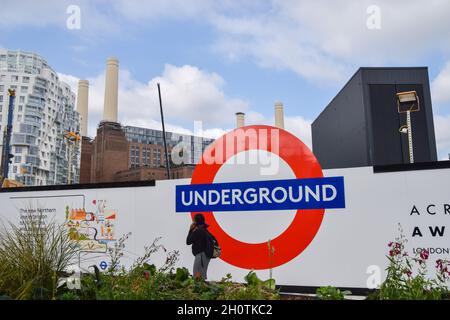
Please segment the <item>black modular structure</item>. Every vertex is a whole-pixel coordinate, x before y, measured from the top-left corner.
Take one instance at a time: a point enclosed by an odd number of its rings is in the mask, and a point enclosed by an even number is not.
[[[410,162],[409,158],[408,135],[400,132],[400,127],[406,125],[406,113],[398,113],[396,93],[416,90],[420,105],[420,110],[416,112],[411,112],[411,124],[412,130],[414,159],[414,163],[437,161],[437,155],[431,98],[428,71],[426,67],[406,67],[404,68],[360,68],[315,120],[312,125],[312,137],[313,151],[323,169],[358,167],[365,166],[405,164]]]

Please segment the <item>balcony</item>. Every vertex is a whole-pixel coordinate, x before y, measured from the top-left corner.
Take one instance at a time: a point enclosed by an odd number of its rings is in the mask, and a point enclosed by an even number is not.
[[[44,114],[40,111],[32,108],[25,108],[25,112],[24,115],[27,116],[35,117],[41,119],[42,119],[43,115]]]
[[[11,144],[16,145],[25,145],[29,146],[37,144],[36,143],[36,137],[32,135],[25,134],[19,133],[14,133],[11,140]]]

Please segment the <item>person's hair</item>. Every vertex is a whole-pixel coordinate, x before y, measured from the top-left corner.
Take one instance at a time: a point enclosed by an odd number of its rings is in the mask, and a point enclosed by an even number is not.
[[[199,225],[205,224],[205,218],[202,213],[201,215],[200,213],[194,216],[194,222]]]

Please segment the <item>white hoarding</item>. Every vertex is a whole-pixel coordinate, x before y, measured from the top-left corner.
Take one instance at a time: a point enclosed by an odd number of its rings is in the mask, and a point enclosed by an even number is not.
[[[324,218],[311,242],[296,257],[272,269],[273,275],[279,285],[302,286],[320,286],[329,285],[341,287],[365,288],[375,275],[374,270],[381,269],[381,279],[385,276],[384,270],[387,265],[388,242],[393,240],[398,234],[398,223],[402,226],[404,233],[409,240],[407,248],[410,253],[425,248],[430,250],[430,270],[434,270],[432,262],[440,258],[450,258],[449,224],[450,216],[450,169],[443,169],[382,173],[374,173],[371,167],[345,169],[323,170],[324,177],[343,177],[345,188],[345,208],[325,210]],[[176,265],[192,269],[193,258],[190,247],[186,246],[186,236],[192,220],[190,213],[176,212],[176,186],[190,185],[190,179],[166,181],[157,181],[156,186],[42,191],[0,192],[0,217],[3,223],[8,221],[19,223],[29,210],[39,210],[65,224],[81,243],[85,251],[81,258],[81,265],[85,266],[107,262],[106,247],[112,245],[117,238],[126,233],[133,232],[126,245],[124,263],[128,264],[143,251],[143,247],[149,244],[157,237],[162,237],[161,242],[168,250],[179,250],[180,258]],[[213,212],[217,222],[229,236],[244,243],[263,243],[280,235],[291,225],[296,210],[259,211]],[[219,259],[213,259],[210,264],[208,274],[209,280],[218,280],[230,272],[234,280],[241,281],[250,270],[236,266]],[[241,172],[237,178],[230,170],[217,175],[215,182],[250,181]],[[282,253],[288,247],[297,245],[295,239],[283,247],[275,247],[276,252]],[[154,256],[154,263],[161,265],[164,261],[164,253]],[[257,270],[258,275],[264,279],[269,277],[269,269]],[[289,178],[293,175],[287,170],[281,177]],[[224,246],[223,250],[229,252],[236,248]],[[300,213],[308,215],[308,209]]]

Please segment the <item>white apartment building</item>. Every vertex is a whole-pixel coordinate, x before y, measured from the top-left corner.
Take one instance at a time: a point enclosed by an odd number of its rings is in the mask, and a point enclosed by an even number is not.
[[[80,147],[75,145],[69,153],[69,143],[64,137],[64,133],[69,130],[77,132],[80,130],[80,117],[75,108],[76,95],[72,91],[69,85],[60,81],[57,74],[47,63],[45,59],[38,54],[20,51],[12,51],[0,48],[0,144],[3,144],[3,136],[7,123],[9,98],[7,89],[15,89],[16,93],[13,116],[13,132],[11,140],[11,152],[14,156],[9,167],[8,179],[14,179],[27,185],[45,185],[75,183],[79,182]],[[71,164],[71,181],[68,181],[69,163]]]

